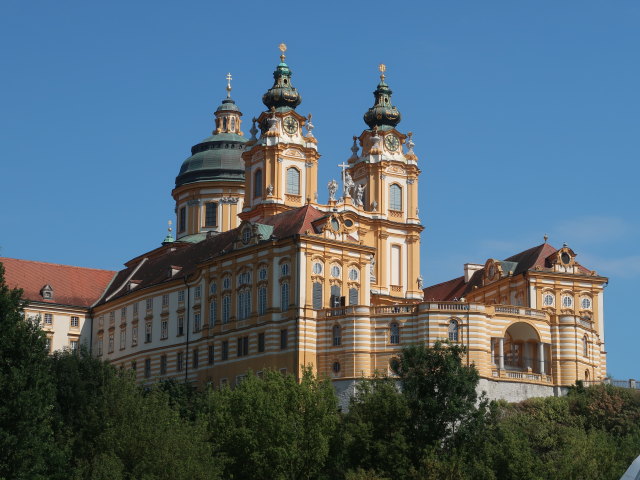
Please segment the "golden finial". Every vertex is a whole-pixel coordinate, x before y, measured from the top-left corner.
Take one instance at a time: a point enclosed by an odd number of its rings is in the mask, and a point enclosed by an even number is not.
[[[380,64],[379,64],[378,68],[381,74],[380,77],[381,81],[384,81],[385,77],[384,71],[385,73],[386,69],[386,65],[382,63]]]
[[[284,62],[285,58],[284,52],[287,50],[287,47],[285,43],[281,43],[279,46],[279,48],[282,53],[280,57],[281,61]]]
[[[227,85],[226,89],[227,91],[227,98],[230,98],[230,93],[232,88],[231,85],[232,76],[230,72],[226,75]]]

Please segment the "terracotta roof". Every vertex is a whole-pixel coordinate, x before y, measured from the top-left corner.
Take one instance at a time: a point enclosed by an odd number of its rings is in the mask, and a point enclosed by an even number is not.
[[[89,307],[99,299],[116,272],[112,271],[41,262],[0,257],[0,262],[5,266],[5,281],[10,288],[18,287],[24,290],[23,298],[27,300],[53,304],[69,305],[83,307]],[[50,301],[42,298],[41,291],[45,285],[50,285],[53,290],[53,297]]]
[[[321,211],[310,205],[304,206],[269,217],[263,219],[258,222],[274,226],[273,236],[277,238],[284,238],[298,234],[304,234],[307,230],[314,231],[313,222],[321,217],[326,216],[326,213]]]
[[[196,271],[198,265],[230,249],[238,235],[238,228],[214,235],[212,235],[197,243],[183,243],[178,240],[174,243],[166,245],[163,249],[155,249],[149,252],[150,256],[141,255],[136,257],[139,261],[126,263],[127,268],[118,272],[114,280],[100,300],[100,304],[127,294],[126,284],[129,280],[136,284],[135,290],[137,291],[143,288],[186,277]],[[182,268],[173,275],[169,275],[173,267],[174,271],[177,265]]]
[[[428,287],[424,289],[424,297],[425,301],[433,300],[440,301],[449,301],[455,298],[460,298],[465,296],[472,290],[474,286],[482,287],[482,280],[484,273],[484,267],[473,274],[468,283],[464,284],[464,277],[460,277]],[[548,269],[552,266],[548,258],[559,250],[547,243],[543,243],[507,258],[502,261],[517,264],[512,275],[518,275],[535,268]],[[591,271],[579,264],[580,271],[587,276]]]
[[[466,286],[463,276],[428,287],[423,289],[425,301],[449,301],[453,299],[462,297]]]

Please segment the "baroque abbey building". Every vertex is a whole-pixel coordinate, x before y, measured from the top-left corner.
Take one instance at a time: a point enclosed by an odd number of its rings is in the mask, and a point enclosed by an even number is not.
[[[418,209],[420,166],[410,134],[397,129],[402,116],[392,101],[392,92],[386,82],[383,65],[373,105],[364,115],[365,129],[353,140],[352,155],[342,166],[342,182],[318,183],[319,150],[311,119],[298,111],[301,100],[283,53],[274,73],[274,84],[262,97],[266,109],[253,120],[247,136],[243,131],[242,112],[228,93],[216,111],[213,134],[191,148],[191,155],[182,163],[172,194],[176,210],[176,235],[169,234],[160,247],[129,260],[120,272],[97,271],[93,301],[81,305],[88,326],[77,325],[93,354],[118,366],[133,369],[141,384],[167,378],[219,385],[237,385],[250,370],[259,373],[268,368],[299,375],[304,365],[332,379],[339,394],[349,396],[359,378],[388,371],[390,359],[406,345],[447,340],[466,346],[466,361],[479,369],[482,388],[493,398],[516,400],[531,396],[556,395],[577,380],[601,380],[606,374],[603,317],[603,289],[607,279],[577,263],[576,254],[566,245],[558,249],[545,242],[510,257],[461,266],[461,277],[425,288],[420,273],[420,236],[423,229]],[[18,287],[33,281],[28,315],[42,315],[49,300],[39,298],[47,285],[55,290],[57,278],[33,280],[33,275],[18,280],[9,262],[6,277]],[[319,188],[328,188],[328,203],[318,203]],[[52,345],[68,345],[52,328]]]

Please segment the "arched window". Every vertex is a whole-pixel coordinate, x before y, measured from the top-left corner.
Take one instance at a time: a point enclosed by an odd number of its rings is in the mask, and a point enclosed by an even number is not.
[[[231,125],[230,130],[231,132],[235,132],[235,129],[236,121],[234,117],[231,117]]]
[[[402,211],[402,188],[396,184],[392,184],[389,189],[389,209],[393,210]]]
[[[341,344],[341,329],[340,325],[334,325],[332,330],[333,346],[340,346]]]
[[[390,336],[389,343],[392,344],[399,344],[400,342],[400,337],[399,326],[397,323],[394,323],[390,324]]]
[[[295,168],[292,167],[287,169],[286,180],[286,193],[296,195],[300,195],[300,172]]]
[[[323,287],[322,283],[318,282],[314,282],[312,287],[313,309],[317,310],[322,309],[323,305]]]
[[[448,331],[448,336],[450,341],[458,342],[459,338],[459,326],[457,321],[455,320],[451,320],[449,324]]]
[[[588,339],[586,335],[585,335],[582,340],[582,342],[583,356],[587,358],[589,357],[588,346]]]
[[[254,173],[254,197],[261,197],[262,195],[262,170],[260,169]]]
[[[281,311],[287,311],[289,306],[289,284],[288,282],[284,282],[280,284],[281,294]]]

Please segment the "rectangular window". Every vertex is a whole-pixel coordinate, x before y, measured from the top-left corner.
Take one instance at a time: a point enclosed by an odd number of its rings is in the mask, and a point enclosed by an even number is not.
[[[267,287],[265,286],[261,286],[258,290],[258,314],[263,316],[266,312],[267,306]]]
[[[109,318],[110,324],[114,324],[115,322],[115,312],[113,311],[109,313]]]
[[[221,359],[223,360],[227,360],[228,358],[228,341],[226,340],[222,342],[222,350]]]
[[[132,346],[137,346],[138,330],[138,329],[137,325],[136,325],[132,327]]]
[[[162,297],[162,307],[166,307],[165,308],[169,306],[169,295],[167,294],[163,294]]]
[[[167,370],[167,357],[166,355],[162,355],[160,359],[160,373],[161,375],[165,375]]]
[[[349,291],[349,305],[357,305],[358,301],[359,293],[357,288],[350,288]]]
[[[199,352],[197,348],[196,348],[192,350],[192,359],[193,369],[197,369],[199,366]]]
[[[182,336],[184,333],[184,318],[183,316],[179,316],[178,318],[177,325],[177,336]]]
[[[79,317],[75,316],[72,316],[70,322],[70,326],[73,328],[78,328],[79,326]]]
[[[103,337],[98,337],[97,346],[97,355],[100,356],[103,354]]]
[[[150,343],[152,340],[152,324],[151,322],[147,322],[145,326],[145,343]]]
[[[121,328],[120,333],[120,350],[122,350],[126,348],[126,330],[125,328]]]
[[[217,302],[215,299],[210,302],[210,307],[209,326],[211,327],[215,326],[217,319]]]
[[[240,357],[245,356],[249,354],[249,338],[250,337],[246,336],[245,337],[241,337],[237,339],[237,356]]]
[[[263,332],[258,334],[258,352],[264,352],[265,350],[265,333]]]
[[[287,311],[289,307],[289,284],[288,282],[284,282],[280,285],[281,289],[281,311]]]
[[[280,331],[280,348],[283,350],[287,348],[288,340],[288,333],[287,329],[284,329]]]
[[[195,313],[194,316],[194,332],[196,332],[196,333],[201,331],[201,314],[199,313]]]
[[[401,280],[401,247],[397,245],[393,245],[391,248],[391,256],[390,260],[391,274],[391,284],[397,286],[402,285]]]
[[[312,295],[313,309],[317,310],[322,309],[323,305],[323,287],[322,283],[318,282],[314,282],[312,288]]]
[[[222,305],[222,322],[223,324],[227,324],[229,322],[230,318],[230,296],[226,294],[223,298]]]
[[[168,320],[162,320],[161,325],[161,339],[165,339],[168,338]]]
[[[122,321],[126,320],[127,316],[127,307],[125,306],[121,308],[121,319]]]
[[[196,299],[200,299],[201,297],[201,285],[200,287],[199,285],[195,287],[194,292],[194,298]]]
[[[186,229],[186,207],[181,207],[179,211],[179,213],[178,232],[181,233],[185,231]]]
[[[215,351],[214,346],[213,344],[208,346],[208,363],[209,365],[213,365],[215,360]]]
[[[184,290],[180,290],[179,292],[178,290],[178,302],[180,303],[184,302],[185,292]]]
[[[178,352],[176,358],[176,370],[178,371],[182,371],[183,367],[183,352]]]
[[[44,318],[44,324],[47,325],[52,325],[53,319],[53,315],[49,313],[45,313]]]
[[[149,378],[151,375],[151,359],[145,359],[145,361],[144,374],[145,378]]]
[[[74,353],[78,351],[78,347],[79,343],[78,340],[71,340],[70,343],[70,347],[72,352]]]
[[[217,203],[213,202],[205,203],[205,227],[213,227],[217,226]]]
[[[114,350],[114,333],[110,333],[108,343],[109,341],[108,348],[108,353],[112,353]]]
[[[133,316],[136,317],[138,316],[138,304],[137,302],[133,304]]]
[[[147,311],[151,311],[153,307],[153,300],[152,298],[148,298],[147,300],[146,298],[146,309]]]

